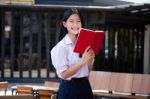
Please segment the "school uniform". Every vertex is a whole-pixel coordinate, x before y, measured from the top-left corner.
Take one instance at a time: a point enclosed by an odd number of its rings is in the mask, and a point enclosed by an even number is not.
[[[89,72],[87,64],[86,64],[80,68],[82,69],[79,70],[73,75],[69,77],[65,80],[61,79],[62,78],[60,74],[64,71],[68,69],[71,65],[72,66],[77,63],[80,59],[79,54],[74,52],[73,53],[74,45],[73,43],[67,34],[51,51],[51,55],[52,63],[56,70],[56,72],[58,76],[61,80],[61,81],[58,92],[58,99],[93,99],[93,96],[92,92],[91,87],[90,85],[87,77],[88,77]]]

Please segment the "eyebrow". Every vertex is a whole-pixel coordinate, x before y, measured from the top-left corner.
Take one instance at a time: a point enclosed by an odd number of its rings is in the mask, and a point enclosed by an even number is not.
[[[80,18],[76,20],[82,20]],[[68,19],[71,20],[75,20],[73,19]]]

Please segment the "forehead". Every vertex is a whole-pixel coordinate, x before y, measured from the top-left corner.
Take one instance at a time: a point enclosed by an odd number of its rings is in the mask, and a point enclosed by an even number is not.
[[[73,14],[67,19],[71,20],[75,20],[74,19],[80,20],[80,18],[78,14]]]

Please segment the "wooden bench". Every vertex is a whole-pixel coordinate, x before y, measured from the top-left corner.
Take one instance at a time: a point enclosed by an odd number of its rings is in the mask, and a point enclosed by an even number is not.
[[[38,99],[50,99],[52,95],[54,95],[56,92],[44,89],[38,89]],[[54,87],[58,88],[59,87],[59,83],[57,82],[45,81],[44,84],[44,86],[50,87]]]
[[[4,94],[6,95],[7,88],[8,86],[8,82],[6,81],[2,82],[0,82],[0,90],[4,90]]]
[[[22,86],[18,86],[16,90],[16,94],[21,95],[27,95],[25,94],[30,95],[34,95],[33,90],[33,88],[32,87]]]
[[[94,96],[97,97],[109,97],[117,99],[148,99],[148,98],[150,91],[150,75],[146,74],[141,74],[123,73],[107,72],[101,71],[91,71],[89,76],[89,80],[93,91]]]
[[[6,96],[0,96],[0,99],[33,99],[33,96],[31,95],[14,95],[10,96],[12,95],[8,95]]]
[[[111,92],[109,88],[110,81],[111,77],[111,72],[105,72],[95,71],[91,71],[89,76],[89,80],[93,91],[93,94],[96,96],[102,97],[106,98],[104,97],[109,97],[117,99],[118,98],[119,99],[120,97],[120,96],[113,94],[111,94]]]

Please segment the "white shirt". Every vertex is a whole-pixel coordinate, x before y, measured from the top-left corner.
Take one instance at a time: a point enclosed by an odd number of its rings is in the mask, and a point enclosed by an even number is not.
[[[67,34],[56,46],[55,45],[51,51],[51,55],[52,63],[56,70],[57,76],[58,74],[58,77],[62,78],[60,74],[64,71],[68,69],[70,67],[77,63],[80,59],[79,54],[74,52],[73,53],[74,46],[73,42],[71,40]],[[88,72],[89,72],[87,64],[85,65],[73,75],[72,76],[67,78],[67,80],[70,80],[72,78],[78,78],[88,76]]]

